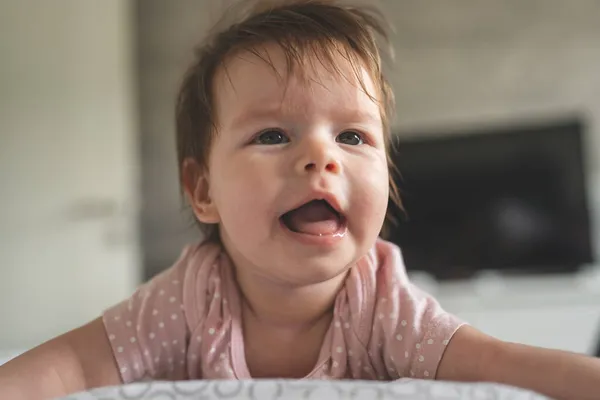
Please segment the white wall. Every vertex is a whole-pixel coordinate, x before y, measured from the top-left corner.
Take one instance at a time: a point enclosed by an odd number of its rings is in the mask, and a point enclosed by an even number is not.
[[[136,118],[133,73],[132,3],[122,0],[58,0],[54,1],[8,0],[0,3],[0,350],[30,347],[96,317],[103,309],[127,296],[140,280],[136,225],[137,181]]]

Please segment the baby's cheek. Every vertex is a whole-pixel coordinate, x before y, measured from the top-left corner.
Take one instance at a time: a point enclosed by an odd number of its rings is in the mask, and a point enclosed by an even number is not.
[[[352,211],[359,222],[363,225],[361,228],[370,233],[374,232],[378,233],[385,218],[387,208],[389,193],[389,189],[387,177],[387,169],[381,170],[371,170],[363,174],[360,179],[355,181],[352,190]]]
[[[229,182],[230,192],[228,208],[230,213],[236,215],[239,222],[252,223],[251,227],[254,229],[260,229],[259,223],[265,224],[265,218],[272,213],[275,182],[269,183],[263,173],[262,177],[258,172],[255,174],[250,174],[243,177],[236,177]]]
[[[354,202],[356,205],[356,210],[353,212],[358,214],[364,229],[368,231],[376,231],[378,232],[385,218],[387,207],[387,192],[374,188],[371,190],[366,190],[359,194]]]

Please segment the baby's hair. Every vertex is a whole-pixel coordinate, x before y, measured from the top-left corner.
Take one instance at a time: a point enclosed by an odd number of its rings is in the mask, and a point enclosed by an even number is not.
[[[267,45],[276,44],[281,49],[287,62],[288,76],[292,73],[302,75],[303,67],[310,67],[307,63],[317,61],[324,67],[343,78],[347,79],[336,64],[335,57],[340,55],[349,61],[362,89],[367,92],[360,71],[361,67],[365,68],[375,85],[377,94],[370,97],[378,103],[382,118],[389,170],[390,201],[402,209],[401,199],[394,178],[396,171],[390,156],[393,144],[390,123],[395,108],[393,92],[384,74],[382,56],[393,57],[388,34],[389,28],[382,14],[375,7],[343,5],[334,0],[253,0],[240,3],[241,8],[232,8],[213,28],[195,50],[195,56],[182,81],[176,103],[176,136],[180,182],[183,186],[184,174],[183,166],[186,159],[192,158],[202,170],[208,168],[209,151],[218,128],[214,110],[215,102],[214,83],[215,77],[220,69],[226,72],[226,63],[230,57],[246,50],[259,57],[276,72],[273,62],[260,51]],[[215,225],[199,225],[207,238],[218,239],[218,227]],[[391,221],[389,208],[382,235],[386,234]],[[227,17],[233,16],[234,22],[226,22]]]

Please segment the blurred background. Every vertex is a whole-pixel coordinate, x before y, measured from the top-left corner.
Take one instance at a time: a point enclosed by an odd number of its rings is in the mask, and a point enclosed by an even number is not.
[[[600,112],[600,0],[389,0],[379,2],[397,29],[393,39],[397,61],[390,76],[395,89],[398,116],[393,128],[398,144],[393,156],[403,174],[402,187],[407,214],[395,209],[400,223],[389,238],[402,246],[408,268],[415,281],[436,296],[445,307],[486,332],[506,340],[595,354],[600,338]],[[176,90],[194,45],[231,1],[187,0],[53,0],[5,0],[0,3],[0,335],[0,356],[21,351],[96,317],[105,308],[128,296],[136,286],[170,265],[186,243],[200,238],[181,206],[177,180],[173,109]]]

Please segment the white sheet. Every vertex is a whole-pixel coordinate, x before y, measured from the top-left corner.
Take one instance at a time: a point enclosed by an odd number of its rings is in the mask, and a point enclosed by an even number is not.
[[[472,384],[413,380],[407,379],[391,383],[356,381],[328,381],[306,380],[295,381],[275,380],[235,381],[210,381],[162,382],[139,383],[117,387],[99,389],[63,398],[70,400],[136,400],[143,399],[166,400],[287,400],[435,400],[542,400],[548,398],[531,392],[495,384]]]

